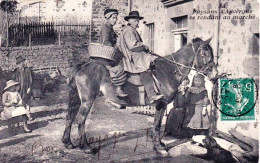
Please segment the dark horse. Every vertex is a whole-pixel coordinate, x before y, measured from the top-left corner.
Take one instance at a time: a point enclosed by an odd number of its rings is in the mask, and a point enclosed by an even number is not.
[[[206,75],[210,75],[214,66],[212,49],[209,45],[210,39],[206,41],[197,38],[191,43],[186,45],[172,56],[167,56],[166,59],[160,58],[156,58],[154,65],[154,73],[160,84],[159,91],[165,96],[164,100],[154,104],[156,109],[154,123],[153,131],[154,149],[161,154],[167,153],[163,147],[160,138],[160,131],[163,115],[166,108],[167,104],[173,101],[176,95],[178,87],[183,80],[187,77],[192,67]],[[93,153],[89,145],[86,141],[85,126],[85,121],[98,94],[101,91],[106,98],[119,103],[124,101],[117,98],[114,86],[110,79],[109,72],[105,66],[95,61],[90,61],[90,62],[82,65],[77,70],[70,82],[70,96],[68,109],[68,113],[66,117],[66,126],[62,140],[66,148],[71,148],[75,147],[72,143],[70,137],[71,127],[74,120],[78,126],[79,138],[78,147],[88,153]],[[178,65],[171,62],[179,63]]]

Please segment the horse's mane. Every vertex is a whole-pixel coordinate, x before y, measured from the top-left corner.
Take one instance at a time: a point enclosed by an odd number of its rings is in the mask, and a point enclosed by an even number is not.
[[[181,48],[174,54],[172,55],[175,55],[182,52],[182,51],[187,50],[187,48],[191,45],[189,44],[193,44],[203,42],[203,40],[201,38],[197,37],[193,39],[192,39],[191,43],[189,43],[185,45]]]
[[[171,54],[172,55],[167,55],[166,57],[167,59],[171,59],[172,61],[172,56],[178,55],[182,53],[184,52],[182,51],[186,51],[189,47],[190,49],[190,45],[192,44],[199,43],[199,44],[203,43],[203,40],[201,38],[197,37],[193,39],[192,39],[191,43],[189,43],[185,45],[176,52]],[[211,52],[211,60],[215,59],[214,58],[213,54],[213,50],[211,46],[207,46],[207,47]]]
[[[213,61],[214,60],[213,51],[212,47],[209,45],[205,47],[202,46],[202,48],[205,48],[211,51],[211,61]],[[200,38],[197,37],[193,39],[192,40],[193,45],[195,43],[200,43],[204,41]]]
[[[197,37],[193,39],[192,38],[192,42],[193,44],[199,42],[203,42],[203,40],[201,38]]]

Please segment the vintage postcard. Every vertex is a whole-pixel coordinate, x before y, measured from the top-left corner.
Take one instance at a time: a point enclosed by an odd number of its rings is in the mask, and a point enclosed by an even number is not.
[[[223,163],[242,162],[257,163],[259,159],[259,1],[255,0],[0,0],[0,162],[84,162],[88,163],[125,162],[161,162],[192,163],[196,162]]]

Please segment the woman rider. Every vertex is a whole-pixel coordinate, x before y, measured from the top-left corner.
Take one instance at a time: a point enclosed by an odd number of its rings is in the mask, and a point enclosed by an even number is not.
[[[116,45],[117,41],[117,37],[118,37],[113,28],[113,27],[116,23],[117,22],[118,10],[114,9],[107,9],[106,11],[105,9],[104,15],[106,19],[106,21],[103,25],[100,32],[100,43],[104,45],[113,47],[117,48]],[[117,96],[124,97],[128,95],[124,93],[122,87],[124,84],[126,80],[126,74],[123,69],[122,64],[114,63],[112,65],[108,66],[106,66],[108,69],[110,73],[110,76],[112,80],[116,87]]]

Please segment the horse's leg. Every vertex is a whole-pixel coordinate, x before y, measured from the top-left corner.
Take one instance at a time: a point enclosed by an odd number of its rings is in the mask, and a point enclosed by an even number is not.
[[[80,106],[78,114],[76,116],[76,121],[78,125],[79,141],[78,146],[86,153],[92,153],[92,151],[89,145],[86,141],[85,127],[85,123],[87,116],[89,113],[99,91],[100,87],[100,83],[98,82],[93,81],[89,81],[86,83],[85,84],[84,80],[79,80],[77,84],[79,89],[78,90],[80,96],[81,102],[81,106]]]
[[[66,125],[62,140],[63,144],[64,142],[65,147],[70,149],[75,147],[72,143],[70,137],[71,130],[72,124],[77,114],[81,103],[80,100],[78,92],[74,78],[69,85],[70,86],[69,95],[68,112],[66,116]]]
[[[76,147],[72,144],[70,137],[71,130],[72,124],[76,114],[75,114],[73,110],[69,110],[67,115],[66,118],[66,125],[62,140],[62,141],[64,144],[66,148],[71,149]]]
[[[82,103],[79,111],[76,118],[76,121],[78,125],[79,142],[78,144],[79,148],[81,148],[86,153],[92,153],[92,151],[89,145],[86,141],[85,127],[85,123],[87,116],[89,113],[94,102],[95,98],[88,98],[82,97]]]
[[[156,108],[154,122],[153,133],[154,149],[155,150],[159,153],[165,155],[169,154],[168,153],[162,145],[161,141],[161,137],[162,137],[160,129],[161,129],[161,125],[164,113],[166,109],[167,105],[166,103],[160,102],[160,103],[156,105]]]

